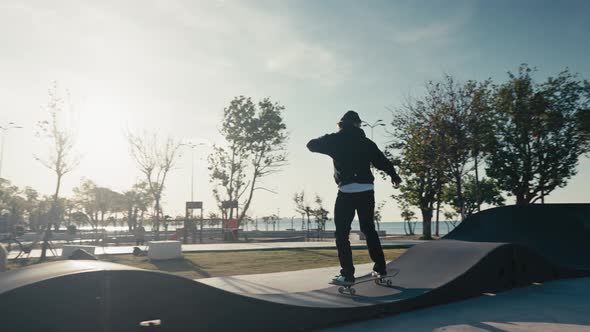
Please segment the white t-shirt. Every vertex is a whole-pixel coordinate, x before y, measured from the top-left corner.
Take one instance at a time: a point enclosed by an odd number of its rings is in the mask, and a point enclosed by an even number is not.
[[[344,193],[356,193],[369,191],[374,190],[374,185],[370,183],[348,183],[350,184],[346,184],[339,187],[339,191],[343,192]]]

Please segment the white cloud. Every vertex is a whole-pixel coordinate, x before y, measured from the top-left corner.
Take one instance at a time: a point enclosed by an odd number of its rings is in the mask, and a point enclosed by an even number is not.
[[[430,46],[445,46],[462,31],[460,30],[465,27],[472,15],[472,6],[465,4],[452,16],[447,18],[443,18],[439,21],[435,21],[421,26],[412,26],[410,23],[403,27],[397,26],[392,27],[391,35],[392,40],[400,45],[409,46],[418,44]]]
[[[185,28],[193,31],[195,37],[203,46],[202,51],[215,60],[223,55],[223,61],[216,60],[212,61],[226,67],[234,67],[238,64],[252,68],[296,79],[304,79],[326,86],[337,84],[347,78],[349,66],[345,58],[327,46],[299,33],[295,27],[297,23],[293,17],[279,14],[261,6],[255,7],[253,3],[228,1],[200,2],[166,1],[168,2],[156,2],[157,8],[175,17],[175,21]]]
[[[311,43],[303,42],[299,42],[291,45],[286,45],[275,52],[271,56],[267,57],[266,70],[295,78],[315,81],[323,85],[335,85],[346,79],[348,71],[348,66],[342,62],[335,54],[328,49]]]
[[[444,40],[448,40],[451,34],[458,26],[455,22],[444,22],[440,23],[435,23],[427,26],[404,30],[399,30],[393,31],[392,38],[394,42],[404,45],[427,42],[430,43]]]

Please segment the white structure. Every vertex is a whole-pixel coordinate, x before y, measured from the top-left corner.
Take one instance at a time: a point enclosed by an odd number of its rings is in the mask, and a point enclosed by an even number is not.
[[[8,262],[7,261],[8,253],[3,244],[0,243],[0,272],[3,272],[7,270],[7,266]]]
[[[359,241],[363,239],[365,239],[363,238],[365,237],[361,238],[361,234],[352,232],[349,235],[349,240],[352,241]]]
[[[96,247],[95,246],[81,245],[64,245],[62,250],[62,254],[61,256],[66,259],[70,258],[73,252],[77,250],[77,249],[81,249],[89,253],[90,254],[94,255]]]
[[[155,260],[159,260],[174,259],[182,257],[181,241],[149,241],[148,244],[148,258]]]

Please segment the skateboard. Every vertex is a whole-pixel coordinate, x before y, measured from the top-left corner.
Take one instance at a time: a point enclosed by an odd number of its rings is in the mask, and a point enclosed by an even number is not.
[[[342,285],[334,282],[333,280],[330,284],[336,285],[340,286],[337,291],[341,294],[355,295],[357,290],[353,287],[360,284],[373,281],[376,285],[392,287],[393,283],[392,278],[399,274],[399,270],[395,270],[389,271],[388,269],[388,275],[384,276],[379,275],[374,272],[371,273],[370,277],[366,279],[362,278],[349,285]]]

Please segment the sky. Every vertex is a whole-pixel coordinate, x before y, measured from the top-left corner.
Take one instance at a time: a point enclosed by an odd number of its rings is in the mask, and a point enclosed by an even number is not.
[[[138,0],[116,1],[63,0],[45,1],[0,0],[0,125],[13,121],[24,127],[6,132],[1,176],[20,186],[31,186],[48,195],[55,188],[55,176],[33,157],[47,155],[47,144],[35,136],[37,122],[47,119],[48,90],[54,80],[71,95],[70,129],[75,132],[78,166],[64,178],[63,192],[67,197],[83,177],[117,191],[127,190],[142,177],[130,156],[125,132],[156,132],[162,138],[169,136],[186,142],[223,143],[218,130],[223,110],[235,96],[244,95],[257,100],[267,97],[285,106],[285,120],[290,137],[287,147],[289,164],[282,171],[263,180],[265,186],[277,193],[257,192],[249,215],[262,216],[277,213],[286,218],[294,216],[293,193],[303,191],[310,197],[318,193],[330,208],[337,193],[330,158],[308,152],[304,144],[310,139],[336,130],[336,123],[347,109],[355,109],[364,121],[391,120],[391,110],[399,109],[408,98],[422,95],[425,83],[449,74],[461,80],[491,78],[500,83],[523,62],[539,69],[535,76],[540,81],[566,67],[590,80],[590,2],[586,1],[280,1],[220,1]],[[191,152],[185,148],[169,178],[164,196],[164,214],[183,215],[184,202],[190,199]],[[585,185],[590,178],[590,160],[584,158],[569,185],[550,194],[546,202],[590,202],[590,196]],[[216,210],[205,159],[211,149],[203,145],[195,151],[195,199],[204,201],[205,212]],[[390,197],[395,191],[387,181],[376,180],[376,201],[386,201],[383,221],[400,221],[399,210]],[[375,129],[374,140],[383,149],[389,139],[382,127]]]

